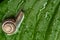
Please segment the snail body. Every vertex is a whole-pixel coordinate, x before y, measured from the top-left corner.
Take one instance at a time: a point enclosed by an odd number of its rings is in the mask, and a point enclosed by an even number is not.
[[[22,11],[21,11],[17,17],[15,18],[17,19],[7,19],[7,20],[3,22],[2,26],[2,30],[7,34],[10,35],[15,34],[18,30],[18,29],[20,26],[24,18],[24,15]]]

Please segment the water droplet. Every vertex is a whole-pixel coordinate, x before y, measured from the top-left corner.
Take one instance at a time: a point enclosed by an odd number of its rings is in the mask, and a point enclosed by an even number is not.
[[[45,2],[42,9],[40,9],[41,12],[44,8],[45,10],[45,8],[47,4],[47,2]]]
[[[46,12],[45,18],[47,18],[49,13],[50,12]]]
[[[49,12],[46,12],[45,17],[45,19],[49,20],[51,15]]]
[[[44,5],[44,9],[46,7],[47,3],[47,1]]]
[[[39,13],[37,17],[37,20],[41,19],[40,18],[41,13]]]

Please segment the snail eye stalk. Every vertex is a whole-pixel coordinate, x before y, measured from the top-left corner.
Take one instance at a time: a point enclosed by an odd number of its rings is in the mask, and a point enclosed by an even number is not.
[[[2,26],[2,30],[9,35],[15,34],[18,30],[24,18],[24,13],[22,11],[20,12],[19,13],[16,18],[17,19],[7,19],[7,20],[3,22]]]

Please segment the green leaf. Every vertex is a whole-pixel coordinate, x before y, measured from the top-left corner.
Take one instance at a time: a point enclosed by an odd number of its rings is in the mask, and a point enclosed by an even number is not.
[[[60,40],[60,0],[5,0],[7,1],[3,0],[5,1],[0,2],[0,40]],[[21,26],[16,34],[12,35],[11,36],[7,35],[3,32],[1,26],[2,28],[2,20],[4,20],[4,19],[9,17],[12,16],[16,16],[16,15],[18,11],[19,10],[22,9],[24,12],[25,17],[24,15],[24,20],[21,25]]]

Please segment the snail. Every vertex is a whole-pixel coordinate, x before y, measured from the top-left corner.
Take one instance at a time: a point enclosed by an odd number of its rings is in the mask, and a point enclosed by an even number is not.
[[[2,29],[6,34],[11,35],[15,33],[16,33],[22,22],[24,18],[24,13],[21,11],[20,11],[16,18],[17,19],[14,19],[10,18],[12,19],[7,19],[7,20],[3,22],[2,27]]]

